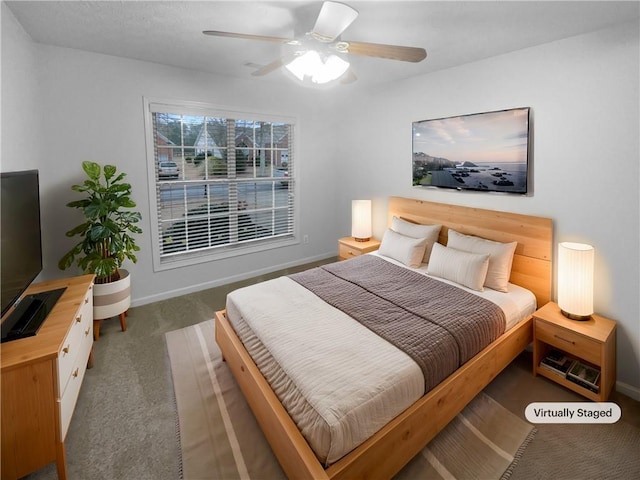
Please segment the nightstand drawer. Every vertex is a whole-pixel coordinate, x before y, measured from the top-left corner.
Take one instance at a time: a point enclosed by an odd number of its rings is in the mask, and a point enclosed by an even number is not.
[[[339,260],[345,260],[365,254],[377,250],[380,246],[381,242],[375,239],[371,239],[364,241],[358,241],[351,237],[346,237],[339,239]]]
[[[348,246],[341,243],[339,245],[339,257],[342,258],[349,258],[362,255],[364,253],[360,250],[358,250]]]
[[[535,327],[535,338],[550,345],[552,345],[570,354],[583,359],[586,361],[599,366],[601,363],[601,344],[589,338],[566,329],[548,323],[536,318]]]

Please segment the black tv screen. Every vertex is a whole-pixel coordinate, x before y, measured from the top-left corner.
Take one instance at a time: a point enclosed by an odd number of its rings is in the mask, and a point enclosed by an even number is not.
[[[529,107],[418,121],[412,124],[413,185],[417,187],[436,187],[452,189],[527,194],[529,173],[529,136],[530,130]]]
[[[1,279],[1,298],[0,298],[3,316],[42,270],[42,258],[39,189],[39,178],[37,170],[16,172],[4,172],[0,173],[1,193],[0,202],[1,214],[0,219],[1,255],[0,261]]]

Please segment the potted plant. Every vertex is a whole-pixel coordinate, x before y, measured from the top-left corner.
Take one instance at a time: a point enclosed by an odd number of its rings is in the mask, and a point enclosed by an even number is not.
[[[68,207],[81,209],[86,221],[65,233],[69,237],[80,236],[81,240],[62,257],[58,264],[60,269],[66,269],[75,263],[85,272],[95,274],[94,296],[94,338],[98,340],[100,320],[119,315],[122,329],[126,330],[125,315],[130,305],[130,276],[127,270],[120,268],[126,259],[137,262],[135,252],[140,250],[131,234],[139,234],[143,231],[135,224],[141,220],[140,212],[128,210],[137,206],[131,199],[131,185],[123,181],[125,173],[116,174],[116,167],[111,165],[101,166],[94,162],[84,161],[81,166],[88,177],[81,185],[72,185],[72,190],[85,194],[85,198],[67,203]]]

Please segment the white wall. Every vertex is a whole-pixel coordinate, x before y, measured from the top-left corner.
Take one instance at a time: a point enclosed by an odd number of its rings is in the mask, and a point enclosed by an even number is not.
[[[4,171],[17,171],[37,168],[40,161],[42,143],[37,141],[40,134],[40,121],[38,101],[38,81],[37,54],[35,46],[28,35],[17,21],[3,1],[0,13],[2,19],[1,72],[1,86],[2,115],[0,145],[0,168]]]
[[[555,242],[570,240],[589,242],[596,247],[596,312],[618,320],[618,378],[622,387],[640,388],[640,360],[639,155],[639,37],[637,24],[560,41],[362,92],[354,84],[340,91],[315,92],[267,82],[233,79],[78,51],[32,44],[6,7],[2,8],[2,170],[40,167],[42,174],[45,268],[47,279],[67,274],[56,269],[57,261],[70,244],[63,233],[80,219],[63,205],[74,196],[68,187],[82,178],[80,163],[86,159],[112,163],[126,171],[144,220],[139,264],[132,266],[134,301],[138,304],[336,253],[336,238],[349,233],[350,201],[354,198],[374,198],[374,233],[380,238],[386,225],[386,197],[396,195],[552,217],[555,225]],[[301,233],[310,235],[311,243],[159,273],[152,272],[142,104],[142,96],[169,97],[266,110],[299,117]],[[534,144],[534,193],[525,197],[414,189],[411,185],[411,121],[506,108],[529,105],[533,112]],[[23,155],[25,150],[34,152],[37,161]]]
[[[394,195],[550,217],[554,220],[555,241],[579,241],[594,245],[596,252],[595,310],[618,321],[618,380],[636,388],[640,387],[640,340],[639,175],[639,25],[635,24],[559,41],[370,90],[355,98],[343,109],[343,125],[350,125],[341,134],[338,155],[343,161],[342,211],[347,211],[350,195],[374,199],[374,233],[379,239],[386,228],[386,197]],[[526,197],[415,188],[411,186],[411,121],[502,109],[521,106],[532,107],[534,192]],[[348,213],[340,219],[343,230],[349,227]]]

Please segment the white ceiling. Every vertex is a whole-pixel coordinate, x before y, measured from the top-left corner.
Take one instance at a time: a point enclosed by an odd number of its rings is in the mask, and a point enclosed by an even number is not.
[[[250,40],[204,36],[202,30],[219,30],[252,34],[294,37],[312,29],[322,1],[6,1],[7,5],[30,36],[37,42],[238,77],[251,78],[251,71],[280,57],[282,47],[278,44]],[[360,15],[341,37],[345,40],[423,47],[427,52],[427,58],[418,64],[376,58],[348,56],[360,84],[375,84],[427,73],[627,22],[638,21],[640,6],[639,2],[583,1],[501,1],[347,1]],[[282,80],[281,73],[275,72],[264,77],[254,77],[260,82]]]

